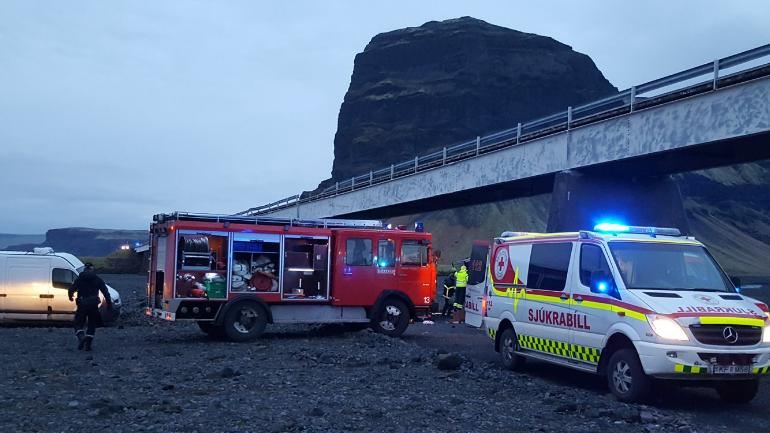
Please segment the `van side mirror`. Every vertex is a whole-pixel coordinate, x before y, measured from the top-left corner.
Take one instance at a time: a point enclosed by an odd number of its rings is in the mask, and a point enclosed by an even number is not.
[[[590,276],[590,292],[595,293],[606,294],[614,297],[619,298],[618,292],[614,280],[611,275],[601,271],[593,271]]]

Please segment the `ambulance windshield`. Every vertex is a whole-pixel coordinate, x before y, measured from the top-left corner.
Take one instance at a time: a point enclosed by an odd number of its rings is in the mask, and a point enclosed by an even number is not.
[[[702,246],[666,243],[659,243],[612,241],[609,245],[613,256],[627,289],[683,290],[731,292],[735,290],[729,280],[706,250]]]

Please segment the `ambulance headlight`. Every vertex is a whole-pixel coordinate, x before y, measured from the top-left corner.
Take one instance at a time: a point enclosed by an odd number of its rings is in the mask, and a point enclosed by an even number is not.
[[[647,318],[654,332],[663,339],[678,341],[688,341],[689,339],[680,325],[672,319],[664,316],[656,315],[648,315]]]
[[[766,326],[763,330],[763,343],[770,343],[770,326]]]

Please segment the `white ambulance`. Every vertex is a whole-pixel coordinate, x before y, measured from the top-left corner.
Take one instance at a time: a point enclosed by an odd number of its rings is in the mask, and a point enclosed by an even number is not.
[[[654,378],[688,382],[692,385],[714,387],[724,402],[747,403],[757,394],[759,378],[770,369],[770,332],[767,305],[740,294],[704,246],[694,238],[681,236],[678,229],[629,226],[605,223],[597,225],[593,231],[544,234],[507,232],[495,240],[489,252],[489,267],[475,246],[471,266],[486,269],[486,275],[468,287],[466,298],[466,323],[486,328],[506,368],[517,369],[528,357],[606,376],[611,391],[622,401],[640,401],[651,395]]]

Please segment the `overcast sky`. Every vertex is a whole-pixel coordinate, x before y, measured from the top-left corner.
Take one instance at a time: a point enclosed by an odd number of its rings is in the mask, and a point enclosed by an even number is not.
[[[641,2],[595,1],[402,1],[372,2],[348,1],[261,2],[249,1],[58,1],[2,0],[0,4],[0,233],[41,233],[50,228],[74,226],[145,229],[154,213],[176,210],[231,213],[310,189],[330,175],[338,111],[350,80],[354,57],[376,33],[467,15],[506,27],[553,37],[592,57],[608,79],[620,89],[770,42],[770,2],[645,1]]]

